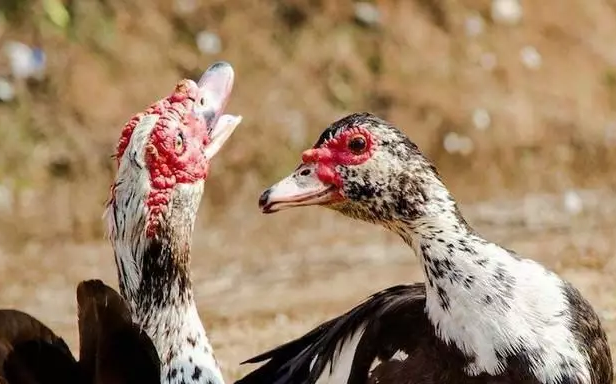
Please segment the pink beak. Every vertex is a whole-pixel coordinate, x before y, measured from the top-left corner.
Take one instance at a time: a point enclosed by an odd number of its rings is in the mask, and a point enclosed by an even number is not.
[[[203,117],[207,122],[210,140],[204,151],[206,158],[210,159],[215,156],[243,119],[241,116],[222,114],[229,100],[233,86],[234,80],[234,72],[232,66],[225,62],[218,62],[211,65],[204,73],[201,77],[198,83],[199,91],[199,96],[194,105],[194,113]]]

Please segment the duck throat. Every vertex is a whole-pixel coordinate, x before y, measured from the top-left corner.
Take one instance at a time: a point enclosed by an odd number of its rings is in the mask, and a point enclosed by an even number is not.
[[[163,383],[224,383],[222,375],[213,354],[212,348],[200,319],[194,299],[190,271],[192,235],[197,210],[203,190],[203,182],[187,185],[177,185],[172,195],[172,200],[155,235],[149,237],[146,227],[148,213],[143,200],[136,199],[137,193],[123,190],[126,183],[116,184],[108,215],[111,241],[114,250],[121,294],[130,306],[134,322],[140,325],[152,339],[161,359],[161,378]]]
[[[224,383],[220,369],[214,357],[213,350],[199,316],[193,295],[189,273],[190,251],[190,236],[177,234],[187,229],[179,225],[165,227],[168,232],[176,234],[171,236],[161,236],[151,241],[143,258],[142,280],[134,299],[134,320],[142,326],[154,341],[162,362],[162,383]]]
[[[426,279],[426,313],[434,328],[436,336],[448,345],[454,345],[467,358],[466,373],[472,376],[483,374],[502,375],[513,366],[523,367],[541,383],[559,383],[575,377],[588,377],[588,358],[575,341],[571,328],[573,320],[565,284],[559,277],[534,261],[518,257],[515,253],[483,239],[466,224],[456,210],[433,210],[439,214],[415,219],[412,224],[395,225],[395,229],[418,256]]]

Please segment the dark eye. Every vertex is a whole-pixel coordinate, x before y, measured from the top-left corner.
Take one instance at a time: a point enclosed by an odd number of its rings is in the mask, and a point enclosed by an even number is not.
[[[357,135],[353,137],[348,141],[348,149],[355,154],[359,154],[363,153],[366,149],[366,140],[364,136],[362,135]]]
[[[184,137],[182,132],[179,132],[175,139],[174,147],[175,149],[176,154],[180,154],[183,153],[184,147]]]
[[[306,176],[310,175],[311,171],[310,169],[305,169],[300,172],[301,177],[302,176]]]

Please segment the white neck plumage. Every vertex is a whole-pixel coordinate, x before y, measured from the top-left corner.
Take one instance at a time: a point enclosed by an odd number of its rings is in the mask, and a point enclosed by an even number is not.
[[[145,207],[145,198],[149,192],[149,180],[145,170],[122,162],[107,214],[109,236],[114,250],[121,294],[130,306],[134,321],[147,332],[157,349],[161,360],[161,379],[163,383],[204,383],[223,384],[224,380],[203,326],[199,317],[193,296],[190,275],[190,251],[193,228],[197,209],[203,189],[203,182],[177,186],[163,224],[155,237],[149,239],[146,235],[147,211]]]
[[[588,357],[572,340],[570,309],[563,282],[559,277],[533,261],[520,258],[512,252],[482,238],[469,227],[459,213],[452,199],[440,199],[438,206],[426,209],[427,215],[413,221],[411,225],[401,222],[388,226],[400,235],[419,257],[426,279],[426,311],[438,337],[449,345],[453,344],[470,359],[465,371],[472,376],[484,373],[495,375],[505,372],[509,359],[523,358],[530,366],[530,370],[541,383],[558,384],[564,378],[575,377],[589,383]],[[451,202],[450,206],[444,208],[443,201]]]

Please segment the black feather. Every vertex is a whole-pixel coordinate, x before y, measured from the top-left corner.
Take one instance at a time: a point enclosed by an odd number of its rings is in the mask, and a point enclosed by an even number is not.
[[[160,383],[160,363],[157,352],[151,340],[137,325],[132,322],[130,312],[126,304],[119,294],[99,280],[91,280],[80,283],[77,290],[77,298],[79,310],[80,362],[75,359],[64,340],[35,318],[23,312],[12,310],[0,310],[0,383],[22,384],[73,383],[103,384]]]
[[[263,365],[236,382],[236,384],[245,384],[268,383],[276,384],[287,383],[303,383],[310,384],[315,383],[327,365],[335,359],[337,350],[343,345],[339,342],[351,338],[363,325],[367,326],[362,341],[366,335],[380,332],[379,318],[389,313],[409,312],[422,314],[425,301],[425,287],[422,283],[413,285],[398,285],[382,291],[371,296],[363,302],[343,315],[322,324],[303,336],[269,351],[247,360],[241,364],[268,361]],[[360,371],[365,380],[368,376],[369,366],[380,351],[375,348],[369,348],[362,351],[362,359],[355,358],[353,365],[356,376]]]

